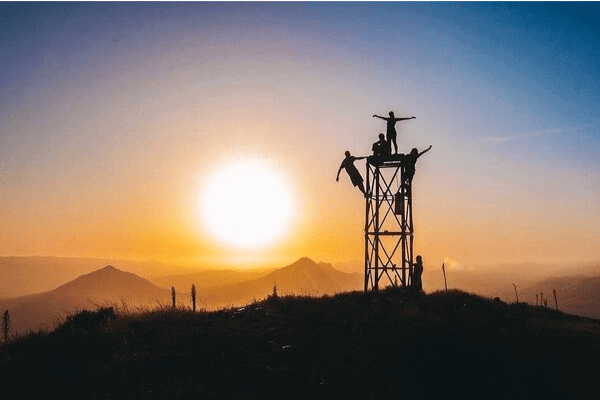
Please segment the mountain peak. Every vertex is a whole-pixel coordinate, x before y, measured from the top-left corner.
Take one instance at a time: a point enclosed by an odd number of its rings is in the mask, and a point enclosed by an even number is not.
[[[158,287],[147,280],[132,273],[123,271],[116,268],[111,265],[107,266],[87,274],[82,275],[75,279],[59,287],[53,291],[55,293],[68,294],[72,296],[80,296],[83,294],[90,298],[124,298],[128,297],[133,298],[162,298],[164,289]]]
[[[315,265],[316,263],[316,262],[309,258],[305,256],[306,257],[302,257],[292,264],[290,265],[306,264]]]
[[[312,270],[319,269],[331,269],[332,267],[331,265],[326,263],[320,262],[318,263],[311,259],[307,257],[302,257],[296,261],[288,266],[284,267],[284,269]]]

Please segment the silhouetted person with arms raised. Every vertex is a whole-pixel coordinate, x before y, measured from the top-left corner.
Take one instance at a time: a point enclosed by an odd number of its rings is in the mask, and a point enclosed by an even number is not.
[[[416,162],[419,157],[431,149],[433,145],[430,145],[427,149],[419,153],[418,148],[413,148],[409,154],[404,158],[405,171],[406,181],[411,182],[416,170]]]
[[[336,182],[338,182],[340,173],[342,169],[345,169],[349,176],[353,185],[358,187],[365,197],[367,195],[364,188],[363,179],[359,172],[354,165],[354,161],[366,158],[367,157],[356,157],[352,156],[350,152],[346,150],[345,157],[340,166],[338,170],[336,178]]]
[[[396,118],[391,110],[389,113],[389,118],[384,117],[376,115],[372,116],[378,118],[385,120],[387,123],[387,128],[386,139],[390,145],[390,154],[391,152],[391,146],[393,143],[394,149],[394,153],[397,154],[398,152],[398,148],[396,140],[397,133],[395,127],[396,122],[404,120],[414,119],[417,118],[413,116],[409,118]]]
[[[416,263],[413,264],[412,286],[415,290],[419,291],[422,291],[422,279],[423,267],[423,263],[421,255],[416,256]]]
[[[386,141],[384,133],[380,133],[379,136],[379,140],[372,145],[372,147],[373,155],[377,157],[386,157],[390,155],[390,146],[388,142]]]

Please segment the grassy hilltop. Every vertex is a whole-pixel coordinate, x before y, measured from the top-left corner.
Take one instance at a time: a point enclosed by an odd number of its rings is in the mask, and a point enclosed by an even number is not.
[[[600,387],[596,384],[600,354],[600,321],[522,304],[508,304],[456,291],[420,295],[404,289],[390,289],[375,293],[349,293],[328,297],[270,297],[242,308],[211,312],[165,309],[148,312],[117,311],[114,315],[107,309],[74,315],[53,332],[32,334],[14,340],[0,348],[0,375],[3,379],[3,393],[22,398],[157,398],[322,399],[347,398],[377,399],[400,398],[430,398],[449,395],[470,398],[600,398]]]

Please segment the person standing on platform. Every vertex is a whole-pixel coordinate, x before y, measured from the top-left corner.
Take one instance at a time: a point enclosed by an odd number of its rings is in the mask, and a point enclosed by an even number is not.
[[[390,154],[391,152],[391,146],[393,143],[394,149],[394,154],[398,154],[398,148],[396,140],[397,133],[395,127],[396,122],[404,120],[415,119],[415,115],[409,118],[395,118],[393,111],[389,111],[389,118],[376,115],[372,116],[378,118],[385,120],[387,123],[387,128],[386,139],[390,145]]]
[[[361,160],[367,157],[356,157],[352,156],[350,152],[346,150],[345,157],[340,166],[338,170],[336,178],[336,182],[339,182],[339,176],[342,169],[345,169],[350,178],[353,185],[358,187],[365,197],[367,196],[363,183],[363,179],[360,173],[355,166],[354,163],[357,160]]]

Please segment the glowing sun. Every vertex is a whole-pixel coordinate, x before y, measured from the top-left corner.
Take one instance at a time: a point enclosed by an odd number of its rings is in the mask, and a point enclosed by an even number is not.
[[[263,247],[275,242],[282,236],[289,224],[291,217],[292,200],[288,189],[281,177],[267,163],[258,161],[239,161],[221,168],[212,176],[204,190],[201,203],[201,211],[203,223],[210,232],[218,239],[233,246],[243,248],[252,248]]]

